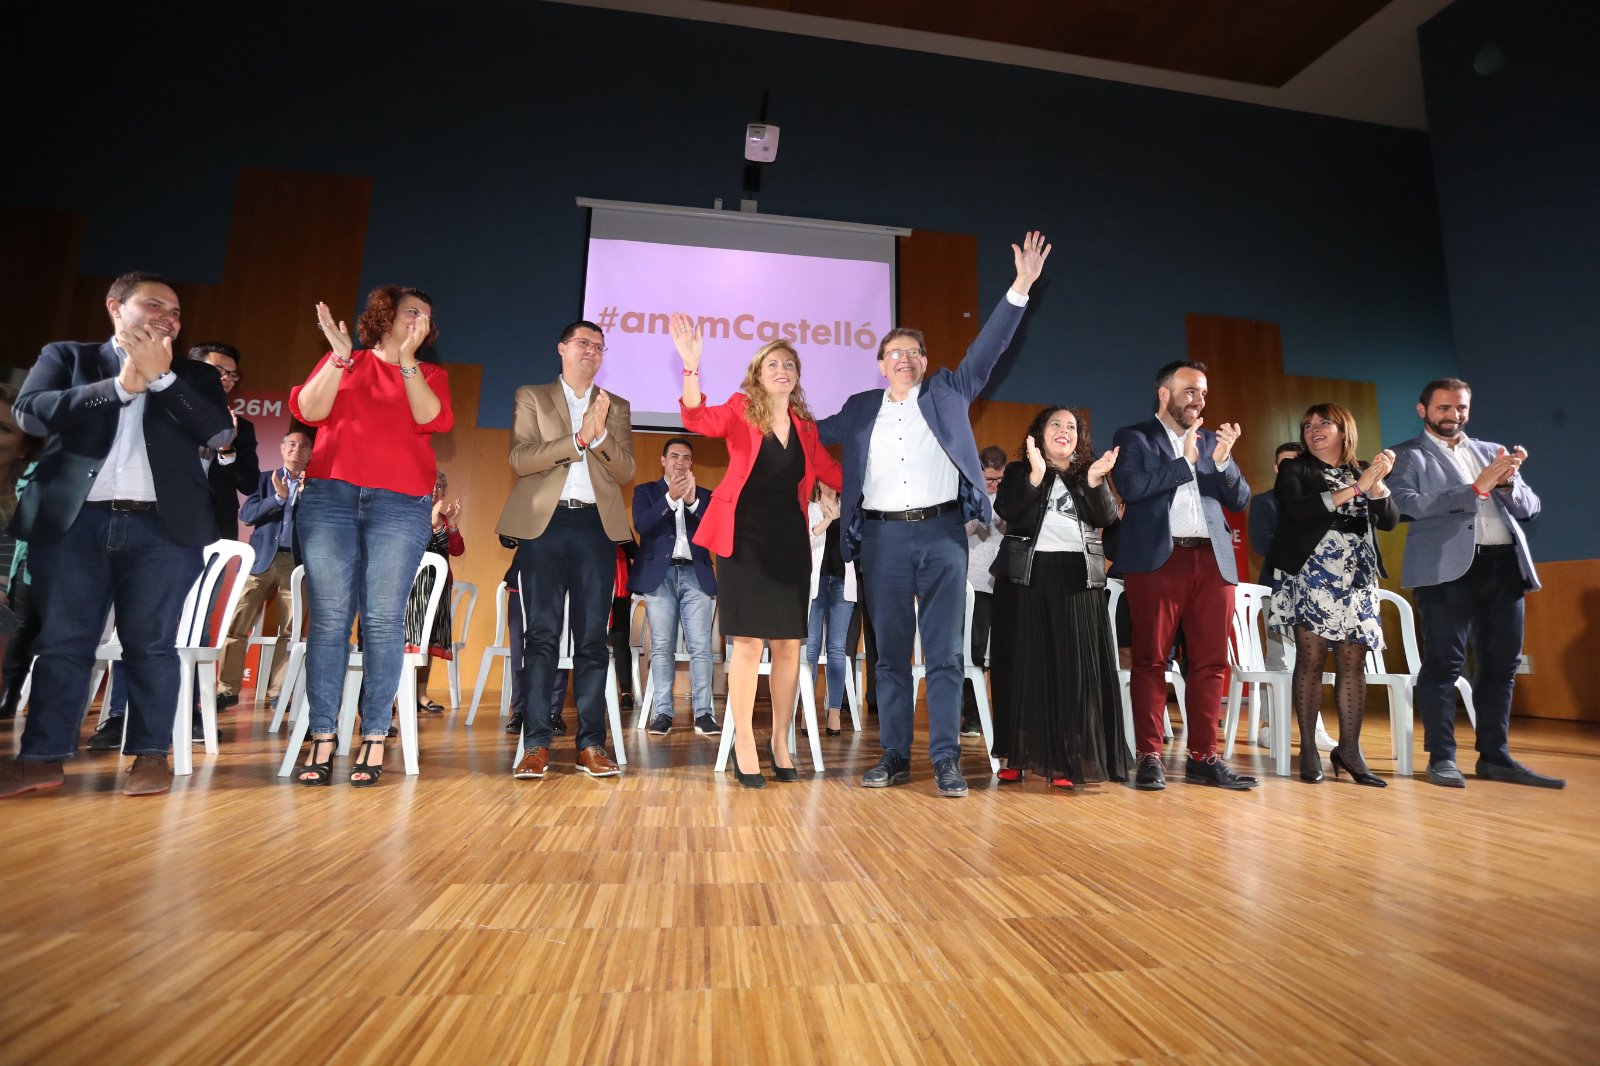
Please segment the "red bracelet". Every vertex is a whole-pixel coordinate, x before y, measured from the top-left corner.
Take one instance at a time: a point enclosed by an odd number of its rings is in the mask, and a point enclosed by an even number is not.
[[[575,433],[574,438],[580,451],[587,450],[589,443]]]
[[[683,376],[687,377],[690,376],[698,376],[698,369],[690,370],[686,369],[682,371]]]
[[[1481,500],[1485,500],[1490,498],[1490,493],[1488,492],[1479,490],[1474,483],[1471,487],[1476,497]]]

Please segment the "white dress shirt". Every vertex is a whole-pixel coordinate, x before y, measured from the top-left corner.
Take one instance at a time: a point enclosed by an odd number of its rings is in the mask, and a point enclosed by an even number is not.
[[[1170,534],[1173,538],[1186,537],[1210,538],[1210,532],[1201,503],[1201,496],[1193,462],[1189,464],[1192,476],[1190,480],[1176,487],[1169,513]],[[1184,457],[1183,435],[1174,433],[1163,420],[1161,425],[1167,434],[1175,457]],[[1228,460],[1218,469],[1224,469],[1234,461],[1230,453]]]
[[[666,500],[667,505],[674,514],[676,534],[672,556],[674,560],[692,560],[692,550],[686,527],[686,516],[697,512],[699,501],[697,494],[690,498],[685,508],[686,501],[670,496],[670,488]],[[662,478],[663,485],[666,485],[666,479]]]
[[[597,502],[587,463],[587,454],[580,454],[579,460],[568,465],[562,498],[591,503]],[[560,381],[567,405],[575,439],[589,406],[589,390],[581,395],[574,392],[562,377]],[[600,435],[586,443],[591,447],[606,439],[606,432],[603,427]]]
[[[118,423],[112,446],[100,468],[86,497],[88,501],[131,500],[155,502],[157,498],[143,433],[143,423],[146,393],[129,393],[118,380],[114,379],[115,390],[123,405],[118,416]],[[171,386],[176,379],[172,371],[168,370],[147,385],[148,391],[159,392]],[[124,366],[129,357],[127,351],[112,343]]]
[[[1514,541],[1496,502],[1492,497],[1478,499],[1475,522],[1475,542],[1477,546],[1511,545]],[[1463,434],[1458,434],[1453,445],[1429,431],[1425,430],[1427,436],[1448,458],[1470,486],[1483,473],[1484,465],[1469,446],[1469,439]],[[1490,489],[1491,494],[1498,490]]]
[[[904,401],[895,402],[886,388],[870,439],[863,504],[869,510],[893,512],[935,505],[957,499],[960,473],[931,431],[918,406],[918,390],[913,390]]]

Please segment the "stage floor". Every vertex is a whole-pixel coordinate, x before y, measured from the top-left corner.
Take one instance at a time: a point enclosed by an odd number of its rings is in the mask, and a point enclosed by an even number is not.
[[[1566,1062],[1588,1058],[1600,1037],[1600,727],[1516,719],[1511,736],[1519,759],[1570,781],[1556,792],[1471,780],[1465,792],[1399,779],[1383,790],[1271,777],[1265,750],[1242,746],[1234,764],[1265,779],[1251,795],[1184,785],[1180,746],[1169,746],[1166,793],[1103,784],[1063,796],[1036,782],[997,786],[975,740],[966,741],[967,799],[938,798],[922,752],[908,787],[867,792],[857,779],[877,757],[876,728],[823,741],[827,772],[749,792],[711,771],[717,743],[692,734],[686,709],[666,738],[627,729],[625,774],[598,782],[572,772],[572,737],[558,738],[551,775],[537,783],[510,778],[513,746],[490,710],[469,730],[462,711],[422,722],[422,775],[406,779],[393,747],[380,787],[356,791],[343,783],[311,790],[275,776],[285,739],[265,732],[268,714],[248,703],[221,717],[222,748],[164,798],[127,799],[119,791],[127,759],[86,753],[70,766],[65,789],[0,802],[0,1063],[636,1062],[1041,1063],[1113,1062]],[[1364,738],[1375,771],[1389,774],[1387,715],[1377,713]],[[0,744],[13,751],[20,725],[0,722]]]

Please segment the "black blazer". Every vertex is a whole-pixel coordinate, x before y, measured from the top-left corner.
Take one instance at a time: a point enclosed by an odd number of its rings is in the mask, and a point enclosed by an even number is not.
[[[1267,555],[1266,565],[1291,575],[1299,572],[1325,534],[1334,526],[1336,512],[1330,511],[1324,498],[1325,489],[1324,472],[1330,467],[1315,457],[1308,453],[1282,462],[1279,468],[1274,493],[1277,501],[1278,527]],[[1391,496],[1380,499],[1368,499],[1368,537],[1374,548],[1380,574],[1388,576],[1371,529],[1393,530],[1398,524],[1399,512]],[[1357,464],[1363,470],[1366,464]]]
[[[994,510],[1007,523],[1006,540],[1026,540],[1030,560],[1037,546],[1037,539],[1058,472],[1048,466],[1039,487],[1030,484],[1030,465],[1025,461],[1013,461],[1006,468],[994,501]],[[1069,488],[1079,517],[1089,559],[1088,574],[1089,587],[1105,586],[1104,551],[1099,530],[1118,522],[1117,501],[1106,478],[1097,489],[1069,482]]]
[[[29,373],[13,408],[23,431],[49,438],[32,479],[20,501],[8,531],[22,540],[60,537],[72,526],[113,443],[123,405],[114,384],[121,362],[109,341],[100,345],[59,341],[46,347]],[[226,445],[234,430],[218,375],[210,365],[175,357],[171,369],[177,378],[165,390],[146,393],[143,423],[144,438],[162,523],[178,544],[200,548],[218,538],[207,477],[199,456],[199,448]]]
[[[252,422],[242,416],[237,419],[237,435],[232,445],[235,455],[234,461],[224,466],[213,459],[207,472],[215,520],[221,537],[232,539],[236,538],[239,519],[239,495],[249,496],[259,490],[261,475],[257,452],[257,436]]]

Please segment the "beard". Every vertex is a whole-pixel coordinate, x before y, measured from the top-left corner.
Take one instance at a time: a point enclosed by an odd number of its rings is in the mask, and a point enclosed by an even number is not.
[[[1172,399],[1167,405],[1166,412],[1176,425],[1185,430],[1191,428],[1194,422],[1194,418],[1189,416],[1186,409],[1187,405],[1176,399]]]
[[[1425,418],[1425,424],[1432,433],[1443,439],[1452,439],[1459,434],[1466,424],[1466,418],[1454,420],[1454,425],[1447,427],[1441,423]]]

